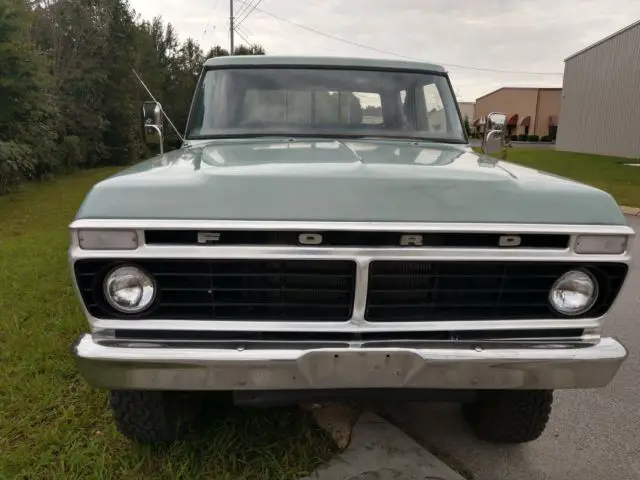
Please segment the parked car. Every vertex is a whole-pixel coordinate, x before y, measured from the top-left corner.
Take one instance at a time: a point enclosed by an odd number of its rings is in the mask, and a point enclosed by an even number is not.
[[[444,399],[461,402],[465,416],[480,439],[521,444],[538,438],[548,421],[555,389],[604,388],[614,377],[628,352],[616,339],[602,336],[601,329],[628,276],[633,233],[613,198],[601,190],[488,156],[504,149],[504,114],[491,113],[481,155],[470,149],[448,75],[441,66],[413,62],[348,58],[233,56],[208,60],[196,90],[182,147],[141,162],[92,187],[71,225],[70,270],[90,329],[73,344],[79,370],[92,386],[108,390],[115,423],[123,434],[146,444],[177,439],[198,415],[205,393],[230,394],[238,404],[291,403],[367,395],[426,401]],[[141,126],[147,137],[165,133],[161,106],[153,102],[144,106]]]

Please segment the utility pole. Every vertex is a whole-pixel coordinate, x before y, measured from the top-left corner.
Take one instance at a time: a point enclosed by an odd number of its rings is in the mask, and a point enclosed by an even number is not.
[[[234,55],[234,0],[230,0],[230,55]]]

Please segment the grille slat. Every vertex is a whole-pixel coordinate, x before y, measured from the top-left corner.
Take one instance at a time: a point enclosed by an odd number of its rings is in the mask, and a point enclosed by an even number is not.
[[[424,292],[436,292],[434,291],[443,292],[452,291],[459,292],[495,292],[495,289],[484,289],[462,288],[458,289],[450,287],[446,289],[440,289],[436,287],[435,288],[422,290]],[[502,289],[506,292],[530,293],[549,292],[545,289],[510,289],[512,290]],[[397,292],[399,289],[370,289],[370,293],[390,293]]]
[[[623,264],[579,264],[552,262],[475,262],[375,261],[370,264],[369,285],[365,318],[371,322],[390,321],[435,321],[555,318],[562,317],[549,306],[548,295],[553,284],[563,273],[576,268],[586,268],[598,281],[600,293],[595,307],[581,317],[596,317],[602,315],[611,305],[621,286],[628,267]]]
[[[141,314],[132,316],[119,314],[109,307],[102,297],[101,285],[104,277],[120,261],[85,260],[75,264],[82,293],[87,303],[93,303],[90,313],[99,318],[146,318],[167,319],[176,318],[210,320],[251,320],[346,321],[351,317],[355,286],[355,263],[351,261],[311,260],[136,260],[136,264],[145,269],[156,278],[158,289],[158,299],[155,306]]]
[[[179,307],[183,306],[188,307],[213,306],[237,307],[273,307],[275,303],[269,302],[249,302],[251,303],[243,302],[178,302],[174,303],[164,302],[161,305],[169,307]],[[286,303],[278,302],[281,304],[275,305],[279,308],[300,308],[304,307],[323,308],[345,308],[341,305],[329,305],[322,303],[313,304],[313,303]]]
[[[215,288],[219,292],[270,292],[283,290],[284,289],[262,288],[264,289],[256,288]],[[177,292],[186,291],[207,291],[211,290],[211,287],[207,288],[163,288],[163,292],[173,291]],[[312,288],[285,288],[284,291],[295,292],[310,292],[315,290]],[[348,293],[349,289],[323,289],[323,291],[328,292],[335,293],[339,292]]]
[[[467,303],[463,301],[457,303],[448,303],[438,302],[436,307],[444,309],[456,307],[473,308],[477,307],[480,308],[490,308],[495,302],[489,301],[485,303]],[[423,302],[425,303],[416,302],[414,303],[410,303],[402,304],[394,303],[393,308],[401,309],[404,308],[430,308],[434,307],[434,302]],[[533,303],[528,303],[524,302],[522,303],[500,303],[500,307],[534,307],[539,304]],[[371,307],[386,306],[385,304],[381,303],[379,304],[370,304]]]
[[[222,277],[226,278],[243,277],[254,277],[277,278],[283,275],[282,273],[239,273],[235,274],[215,273],[189,272],[172,273],[162,272],[154,272],[154,275],[158,277],[166,276],[179,277],[204,277],[208,278],[210,277],[215,278]],[[320,277],[325,276],[331,278],[342,278],[346,279],[350,278],[350,275],[344,274],[339,275],[324,273],[304,274],[306,273],[285,273],[289,277],[304,277],[308,276],[315,277]],[[92,274],[83,274],[83,276],[92,276]]]
[[[500,279],[504,278],[504,274],[495,274],[491,275],[485,274],[476,274],[439,274],[437,279],[442,279],[451,278],[455,279],[464,278]],[[377,275],[377,278],[384,279],[393,279],[395,280],[405,278],[414,278],[417,273],[403,273],[399,274],[381,274]],[[553,273],[548,275],[513,275],[509,278],[521,278],[525,279],[538,278],[558,278]]]

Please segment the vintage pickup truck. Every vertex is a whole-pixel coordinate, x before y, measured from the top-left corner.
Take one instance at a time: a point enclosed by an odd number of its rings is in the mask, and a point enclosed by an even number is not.
[[[604,387],[613,379],[628,352],[617,340],[600,335],[608,312],[620,294],[629,270],[633,232],[612,196],[592,187],[493,158],[504,147],[504,114],[489,114],[481,155],[471,149],[447,73],[440,66],[402,61],[323,57],[235,56],[211,59],[206,64],[196,90],[182,147],[142,162],[93,186],[70,226],[69,260],[72,279],[91,330],[73,344],[78,369],[91,386],[108,390],[113,416],[121,434],[143,443],[168,442],[180,437],[197,416],[206,392],[224,393],[240,404],[319,402],[329,399],[390,396],[398,401],[452,400],[461,403],[463,414],[479,437],[494,442],[522,443],[539,438],[549,420],[554,390]],[[142,130],[165,132],[159,103],[142,113]]]

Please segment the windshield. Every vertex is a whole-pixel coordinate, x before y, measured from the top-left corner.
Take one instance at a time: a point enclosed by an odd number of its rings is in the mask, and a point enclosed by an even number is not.
[[[249,135],[280,135],[360,137],[368,136],[404,138],[462,143],[466,141],[452,92],[446,77],[439,74],[370,70],[289,67],[285,68],[238,68],[207,70],[197,90],[187,132],[187,139],[200,139]]]

